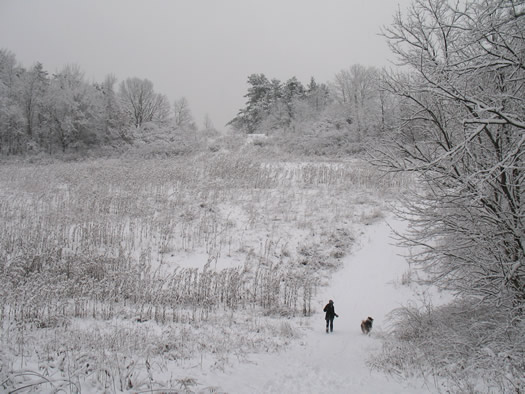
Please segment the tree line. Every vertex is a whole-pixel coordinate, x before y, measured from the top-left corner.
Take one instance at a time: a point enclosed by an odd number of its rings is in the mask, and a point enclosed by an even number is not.
[[[68,65],[55,74],[49,74],[40,62],[27,69],[19,65],[14,54],[6,49],[0,49],[0,153],[13,155],[42,151],[52,154],[57,152],[76,151],[94,147],[129,143],[144,136],[140,133],[146,128],[149,134],[156,133],[165,136],[178,131],[191,132],[197,129],[187,100],[183,97],[171,104],[166,96],[155,91],[153,84],[150,80],[135,77],[126,79],[117,84],[117,78],[110,74],[100,83],[91,83],[87,82],[81,69],[77,66]]]
[[[332,130],[342,130],[354,134],[358,140],[367,135],[376,135],[391,128],[394,123],[393,113],[395,109],[394,97],[381,87],[381,82],[383,72],[375,67],[356,64],[337,73],[333,81],[326,83],[318,83],[313,76],[305,87],[295,76],[283,82],[275,78],[270,79],[264,74],[251,74],[247,79],[248,88],[245,96],[247,100],[245,105],[228,124],[235,129],[248,133],[258,133],[273,134],[284,131],[292,130],[304,133],[319,133]]]
[[[79,66],[67,65],[57,73],[49,74],[39,62],[26,69],[18,63],[15,55],[7,49],[0,49],[0,154],[6,155],[45,152],[51,155],[62,152],[80,152],[94,148],[155,141],[166,142],[177,132],[191,134],[198,130],[188,102],[184,96],[171,104],[165,95],[156,92],[151,80],[134,77],[119,82],[115,76],[109,73],[102,82],[88,82]],[[365,136],[378,134],[392,128],[396,106],[393,95],[388,94],[380,85],[383,72],[374,67],[354,65],[337,73],[332,82],[318,83],[313,76],[305,87],[295,76],[283,82],[275,78],[269,79],[263,74],[248,75],[247,105],[227,124],[235,130],[250,134],[255,133],[275,134],[281,131],[294,131],[298,136],[306,134],[322,137],[327,132],[352,135],[358,143]],[[211,118],[205,117],[204,130],[215,130]]]

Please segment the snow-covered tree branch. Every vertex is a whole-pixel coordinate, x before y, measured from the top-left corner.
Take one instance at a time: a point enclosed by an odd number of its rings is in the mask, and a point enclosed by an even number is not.
[[[376,161],[391,171],[415,171],[424,187],[418,193],[418,203],[408,203],[405,213],[413,222],[413,231],[404,239],[408,245],[419,247],[420,253],[413,259],[429,273],[432,283],[460,294],[478,297],[481,301],[509,307],[517,314],[523,314],[525,305],[525,214],[523,205],[525,181],[524,149],[525,127],[525,67],[525,20],[523,13],[525,2],[508,0],[465,1],[452,3],[444,0],[416,0],[406,15],[397,14],[391,26],[384,29],[384,34],[401,64],[409,69],[406,73],[390,74],[385,83],[386,88],[400,97],[404,118],[400,127]]]

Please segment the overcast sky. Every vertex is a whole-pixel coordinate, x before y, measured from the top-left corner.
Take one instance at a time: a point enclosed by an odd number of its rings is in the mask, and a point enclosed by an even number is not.
[[[29,67],[39,60],[51,74],[68,64],[78,64],[88,80],[101,82],[107,74],[113,73],[120,81],[129,77],[147,78],[153,82],[155,90],[166,95],[171,102],[183,96],[187,98],[197,123],[201,126],[207,113],[218,130],[244,106],[247,76],[253,73],[263,73],[269,78],[277,78],[283,81],[295,76],[306,85],[312,75],[319,82],[330,82],[336,73],[354,64],[384,66],[391,58],[385,40],[378,35],[381,26],[390,24],[398,6],[405,9],[411,0],[84,0],[0,0],[0,47],[12,51],[23,66]]]

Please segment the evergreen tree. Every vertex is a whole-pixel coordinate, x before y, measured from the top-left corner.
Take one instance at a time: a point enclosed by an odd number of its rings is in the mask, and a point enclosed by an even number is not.
[[[313,76],[309,83],[306,89],[306,98],[310,107],[316,112],[319,112],[325,109],[329,101],[330,92],[327,85],[323,83],[318,85]]]
[[[276,84],[269,81],[264,74],[252,74],[248,77],[248,81],[249,86],[247,94],[243,97],[247,97],[246,107],[240,110],[237,116],[231,121],[228,124],[239,130],[244,130],[248,133],[254,133],[265,118],[269,114],[272,102],[272,96],[275,96]]]

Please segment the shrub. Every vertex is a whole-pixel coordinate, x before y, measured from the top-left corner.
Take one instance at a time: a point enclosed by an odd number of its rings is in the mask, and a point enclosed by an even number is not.
[[[382,353],[369,360],[372,367],[397,375],[404,376],[420,375],[425,377],[431,375],[440,379],[439,384],[452,392],[475,392],[481,389],[498,392],[523,392],[525,388],[525,321],[515,318],[503,309],[496,311],[473,300],[464,299],[436,308],[427,303],[420,307],[408,306],[393,311],[394,328],[390,336],[387,336]]]

